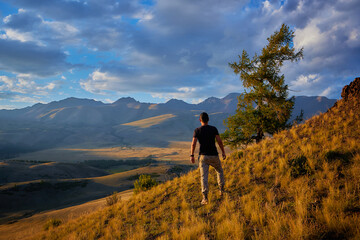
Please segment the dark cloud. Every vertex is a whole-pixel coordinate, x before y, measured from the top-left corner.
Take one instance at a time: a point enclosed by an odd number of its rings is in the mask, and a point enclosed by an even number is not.
[[[0,100],[4,100],[11,99],[15,96],[15,94],[10,92],[1,92],[0,90]]]
[[[39,16],[32,14],[34,13],[24,12],[20,13],[22,14],[18,14],[10,15],[5,18],[5,24],[2,26],[5,28],[10,28],[12,29],[26,31],[26,32],[31,31],[40,24],[41,24],[42,20]]]
[[[138,9],[137,4],[134,4],[134,1],[128,0],[114,1],[116,0],[105,0],[99,1],[95,0],[79,1],[57,0],[13,0],[9,1],[5,1],[20,8],[23,8],[33,10],[41,14],[42,16],[49,17],[56,20],[84,19],[108,18],[109,16],[118,15],[129,14],[133,13]]]
[[[32,42],[22,42],[14,40],[8,40],[0,39],[0,70],[12,72],[17,73],[22,73],[31,74],[43,77],[49,76],[56,75],[68,70],[73,66],[66,62],[66,55],[58,49],[51,49],[53,48],[39,46]]]

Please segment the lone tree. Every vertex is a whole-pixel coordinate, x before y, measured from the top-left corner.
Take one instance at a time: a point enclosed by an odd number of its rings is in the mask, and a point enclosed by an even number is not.
[[[265,133],[272,134],[289,126],[287,123],[291,115],[294,104],[294,97],[288,99],[288,86],[285,84],[284,75],[280,75],[280,69],[284,62],[288,60],[292,62],[303,58],[303,48],[296,52],[293,45],[294,33],[287,25],[283,24],[280,29],[268,38],[268,45],[263,48],[261,55],[255,54],[251,60],[245,49],[239,57],[239,62],[229,63],[230,66],[236,74],[240,74],[240,79],[247,90],[238,97],[238,105],[235,115],[229,117],[225,122],[228,129],[222,134],[225,144],[234,147],[250,143],[255,139],[258,144],[263,138]]]

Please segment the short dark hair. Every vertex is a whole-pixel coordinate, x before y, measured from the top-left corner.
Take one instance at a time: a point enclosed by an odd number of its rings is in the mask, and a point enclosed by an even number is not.
[[[206,112],[202,112],[200,115],[200,118],[202,122],[207,123],[209,121],[209,117],[207,113]]]

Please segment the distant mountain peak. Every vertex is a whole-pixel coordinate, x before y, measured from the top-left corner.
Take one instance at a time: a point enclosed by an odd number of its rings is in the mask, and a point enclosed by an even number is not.
[[[99,101],[95,101],[94,99],[80,98],[72,97],[70,97],[65,99],[51,102],[47,105],[51,106],[55,105],[56,106],[58,105],[64,107],[84,106],[92,105],[102,105],[103,103]]]
[[[112,104],[123,104],[134,103],[138,103],[138,101],[131,97],[123,97],[119,99]]]
[[[175,99],[171,99],[164,104],[187,104],[188,106],[188,103],[184,102],[186,101]]]
[[[171,99],[165,103],[164,106],[168,107],[167,108],[183,110],[191,108],[191,104],[189,104],[182,100],[175,99]]]
[[[232,99],[237,99],[237,97],[241,94],[239,93],[231,93],[227,95],[223,98],[221,99],[225,100]]]
[[[201,103],[199,104],[209,104],[216,103],[220,101],[220,99],[215,97],[210,97],[206,99]]]

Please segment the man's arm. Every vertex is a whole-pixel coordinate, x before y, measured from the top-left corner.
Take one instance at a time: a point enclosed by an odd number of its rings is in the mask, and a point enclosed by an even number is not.
[[[193,163],[195,163],[194,153],[195,151],[197,140],[197,138],[193,137],[192,143],[191,146],[191,154],[190,161]]]
[[[226,157],[226,155],[223,143],[219,135],[214,136],[216,137],[216,140],[222,152],[222,156],[224,160]]]

